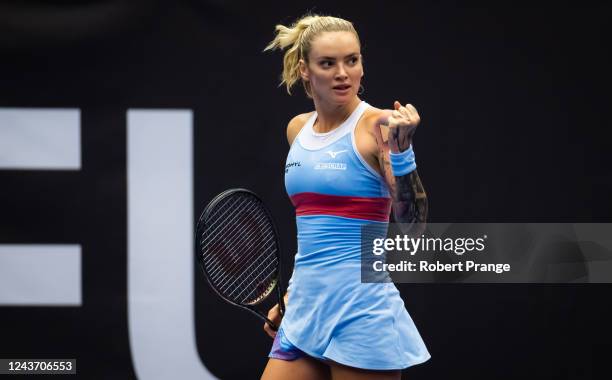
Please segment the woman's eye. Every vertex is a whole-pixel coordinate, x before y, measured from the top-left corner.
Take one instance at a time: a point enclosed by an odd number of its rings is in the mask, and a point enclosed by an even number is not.
[[[321,64],[323,67],[328,67],[332,66],[333,62],[331,61],[322,61]]]
[[[352,64],[356,64],[358,61],[359,60],[358,57],[354,57],[350,58],[349,62]]]

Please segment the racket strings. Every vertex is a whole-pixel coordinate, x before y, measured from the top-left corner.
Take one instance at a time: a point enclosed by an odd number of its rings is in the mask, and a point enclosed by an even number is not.
[[[240,250],[243,256],[237,261],[225,266],[223,271],[220,271],[221,276],[215,279],[220,291],[226,293],[229,298],[235,299],[239,302],[244,303],[250,303],[254,301],[250,296],[255,293],[258,299],[257,293],[260,294],[268,289],[271,283],[268,279],[274,275],[277,264],[276,251],[272,245],[265,248],[261,246],[272,241],[274,236],[270,236],[261,243],[254,246],[250,243],[250,250]]]
[[[249,297],[252,294],[261,294],[267,291],[272,282],[267,280],[276,275],[276,269],[278,265],[276,245],[270,243],[274,243],[274,234],[271,228],[266,235],[258,244],[254,246],[250,244],[251,248],[247,252],[253,252],[257,254],[249,264],[247,260],[242,260],[241,263],[245,265],[241,270],[244,275],[234,279],[232,282],[228,282],[223,288],[228,291],[233,288],[228,296],[238,299],[242,302],[247,303],[251,303],[255,301]]]
[[[274,286],[278,269],[278,252],[274,230],[268,216],[259,200],[248,194],[238,194],[222,200],[206,215],[205,228],[199,232],[200,258],[212,284],[220,293],[236,302],[243,304],[254,304],[264,297]]]
[[[237,267],[241,265],[245,265],[248,261],[248,256],[246,255],[245,254],[241,260],[234,264],[234,267]],[[271,246],[267,246],[261,254],[262,257],[267,260],[270,256],[266,254],[268,250],[274,248]],[[257,264],[257,261],[252,261],[254,262],[250,264],[250,266],[244,269],[245,272],[251,270],[251,266]],[[226,272],[225,277],[220,277],[220,281],[224,281],[229,279],[227,279],[227,274]],[[263,243],[269,242],[275,236],[271,236],[267,238],[267,240]],[[235,280],[235,281],[231,283],[227,282],[228,286],[230,286],[234,285],[237,280]],[[257,248],[256,246],[255,249]],[[234,268],[229,268],[232,269]]]
[[[247,275],[243,276],[243,278],[237,278],[232,281],[233,282],[229,283],[223,288],[228,289],[232,287],[237,287],[242,286],[244,282],[248,279],[253,277],[263,271],[267,270],[267,266],[262,269],[261,266],[264,264],[276,264],[275,256],[271,255],[266,255],[267,252],[265,252],[260,259],[250,264],[246,267],[244,271]],[[267,251],[272,248],[269,247],[265,249]],[[273,251],[269,253],[274,253]],[[256,266],[253,268],[254,264]]]
[[[218,205],[207,219],[207,220],[211,221],[215,221],[222,220],[236,208],[243,206],[247,201],[246,199],[240,199],[236,198],[238,199],[234,199],[232,204],[228,206],[223,204]],[[200,240],[201,247],[201,251],[205,251],[208,247],[204,243],[203,239],[207,236],[214,236],[219,228],[226,227],[232,223],[239,215],[237,213],[232,219],[224,223],[212,223],[208,224],[206,229],[203,231],[201,233],[202,240]],[[225,210],[224,214],[218,215],[221,210]],[[235,205],[238,201],[242,201],[239,205]],[[225,200],[225,203],[229,203],[230,200]]]
[[[234,246],[233,251],[240,253],[244,249],[248,249],[247,253],[248,252],[254,252],[252,251],[258,247],[252,247],[252,243],[261,243],[262,239],[256,240],[254,235],[258,230],[253,230],[246,235],[240,233],[231,235],[225,240],[230,240],[235,237],[240,237],[241,242]],[[211,265],[210,275],[213,279],[217,280],[219,274],[223,275],[223,273],[218,269],[220,269],[219,265]],[[234,266],[239,266],[249,259],[248,255],[242,255],[242,258],[234,262]],[[266,237],[271,236],[273,239],[273,231],[269,231]],[[217,258],[219,257],[213,255],[208,257]],[[239,231],[239,229],[234,229],[234,231]],[[250,244],[245,247],[244,244]],[[227,271],[225,273],[227,276]]]
[[[244,235],[240,228],[229,228],[230,225],[235,224],[239,225],[239,221],[235,220],[240,217],[244,217],[244,213],[250,212],[255,209],[255,205],[251,205],[248,209],[243,211],[243,215],[235,215],[233,218],[226,222],[228,226],[227,228],[232,231],[227,235],[223,235],[223,239],[226,241],[231,241],[234,239],[238,239],[242,242],[246,239],[253,238],[253,233],[257,231],[252,229],[252,232],[247,236]],[[211,276],[214,276],[215,272],[218,268],[218,266],[210,265],[210,272]],[[210,235],[212,236],[211,243],[219,243],[215,238],[214,240],[215,235]],[[213,254],[207,257],[213,259],[217,259],[220,257]],[[208,245],[204,245],[202,249],[203,251],[209,248]],[[234,247],[236,251],[241,248],[239,244]],[[224,233],[221,230],[220,233]]]
[[[245,303],[253,303],[257,301],[268,289],[274,282],[274,279],[268,280],[271,276],[275,275],[275,272],[266,270],[276,263],[270,262],[260,273],[258,276],[254,276],[250,283],[245,286],[236,287],[232,294],[238,290],[241,291],[234,297],[243,299]],[[258,287],[257,285],[253,286],[253,282],[257,281]],[[253,294],[255,294],[255,297],[249,297]],[[245,291],[249,291],[248,293],[244,293]],[[267,273],[264,277],[264,273]]]
[[[214,277],[214,280],[220,283],[224,283],[226,285],[221,286],[221,291],[225,290],[231,286],[235,285],[239,281],[239,277],[233,280],[228,276],[239,267],[242,272],[246,273],[257,268],[252,268],[252,266],[258,264],[258,261],[248,255],[243,255],[243,256],[230,265],[225,272],[217,271],[217,276]],[[273,247],[267,247],[261,252],[259,261],[263,260],[267,260],[269,258],[268,251]],[[250,250],[246,252],[254,252]],[[257,249],[257,246],[253,248]]]

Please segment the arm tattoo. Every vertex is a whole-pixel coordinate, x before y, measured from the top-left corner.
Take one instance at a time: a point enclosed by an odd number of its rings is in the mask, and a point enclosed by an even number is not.
[[[395,188],[393,192],[393,206],[395,221],[399,223],[409,223],[414,225],[409,229],[413,232],[420,235],[424,230],[427,217],[428,207],[427,197],[424,188],[416,169],[412,172],[400,177],[395,177]]]
[[[378,144],[379,152],[378,159],[392,197],[392,205],[394,217],[396,223],[409,224],[406,231],[401,231],[409,235],[416,236],[421,235],[425,230],[428,211],[428,202],[426,193],[417,171],[417,169],[401,177],[397,177],[393,175],[389,158],[389,148],[388,143],[383,141],[379,128],[374,128],[377,129],[376,138]]]

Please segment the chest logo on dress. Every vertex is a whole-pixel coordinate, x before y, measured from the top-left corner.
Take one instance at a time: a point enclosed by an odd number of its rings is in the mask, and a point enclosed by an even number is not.
[[[344,163],[334,162],[330,162],[328,163],[317,163],[314,167],[315,170],[346,170],[348,166]]]
[[[342,162],[319,162],[314,165],[314,170],[347,170],[347,164]],[[330,150],[323,152],[333,159],[336,159],[339,155],[348,151],[347,149],[346,149],[336,151]],[[323,155],[322,160],[325,161],[330,158],[323,158]]]
[[[345,150],[335,151],[335,152],[330,150],[325,152],[325,153],[329,154],[332,159],[335,159],[337,155],[341,154],[342,153],[347,152],[346,148]]]
[[[293,161],[286,164],[285,169],[285,173],[289,173],[288,172],[291,167],[299,167],[301,166],[301,162],[297,161]]]

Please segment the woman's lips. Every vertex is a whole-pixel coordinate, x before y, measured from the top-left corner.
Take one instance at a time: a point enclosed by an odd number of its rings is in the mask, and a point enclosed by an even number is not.
[[[334,86],[333,88],[334,92],[341,94],[345,94],[348,93],[351,87],[350,85],[340,85],[338,86]]]

